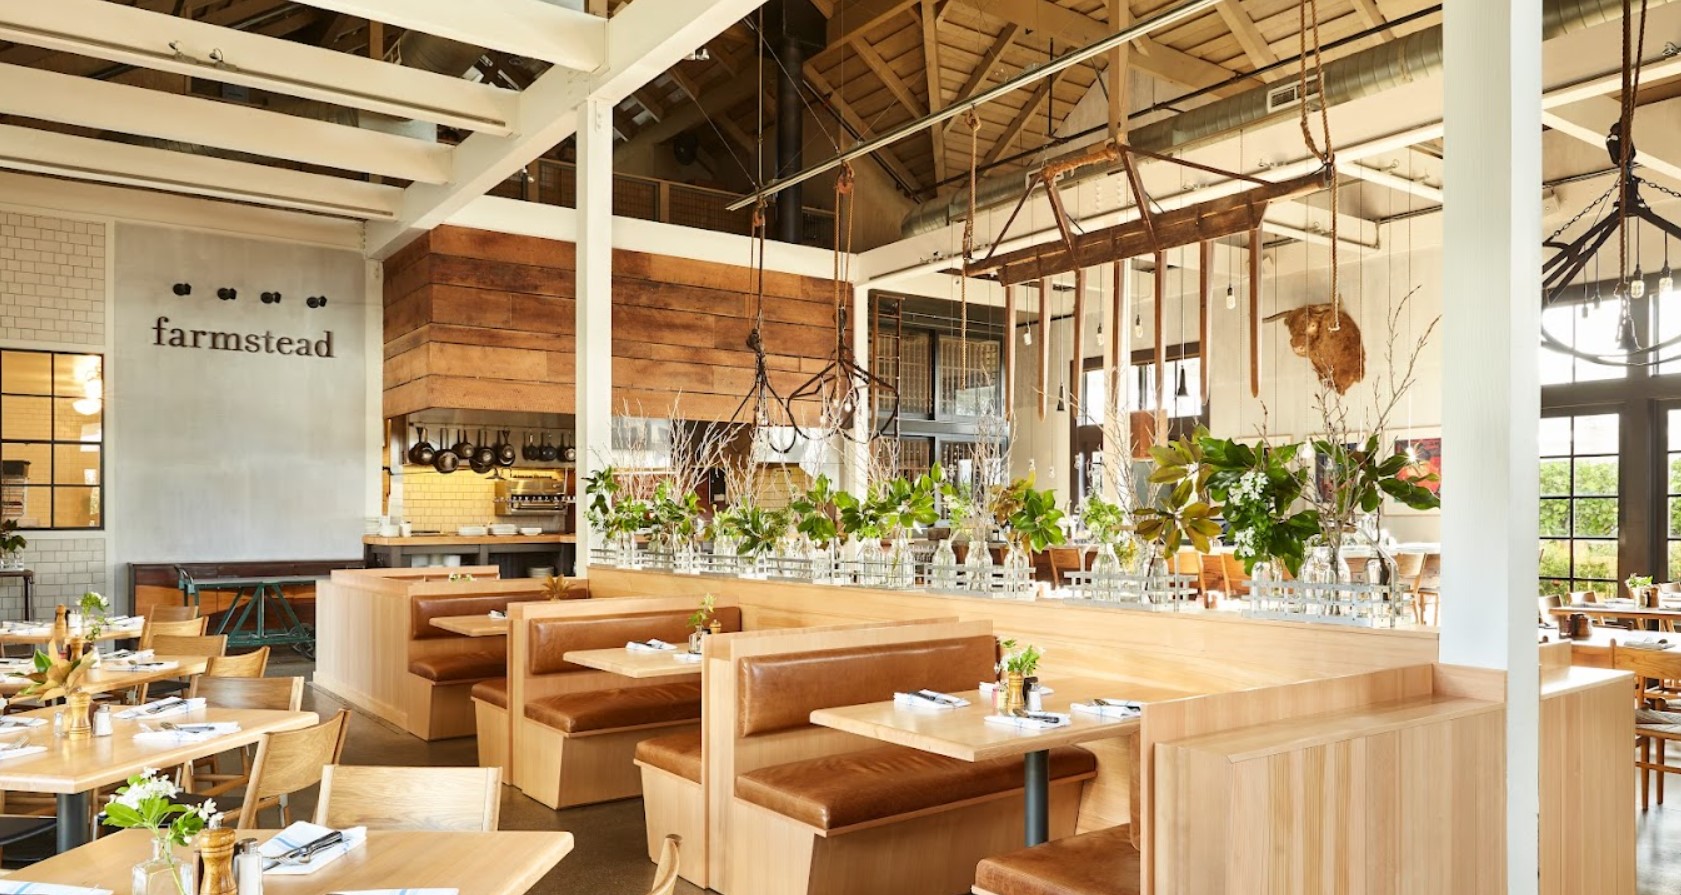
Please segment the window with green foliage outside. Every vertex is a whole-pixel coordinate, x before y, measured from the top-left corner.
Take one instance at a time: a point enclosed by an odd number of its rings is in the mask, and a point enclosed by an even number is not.
[[[1575,591],[1595,591],[1603,597],[1617,596],[1618,560],[1620,459],[1619,454],[1619,417],[1614,413],[1543,418],[1540,430],[1540,587],[1542,594],[1563,594]],[[1671,490],[1677,490],[1678,476],[1671,474]],[[1681,454],[1671,454],[1673,469]],[[1672,535],[1681,537],[1672,523]],[[1671,557],[1678,553],[1672,543]]]

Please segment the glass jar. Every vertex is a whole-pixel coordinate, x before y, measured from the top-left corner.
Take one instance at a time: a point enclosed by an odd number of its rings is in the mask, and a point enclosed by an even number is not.
[[[872,536],[861,539],[857,558],[858,568],[858,585],[874,587],[881,586],[884,580],[884,567],[886,559],[879,537]]]
[[[1021,542],[1012,539],[1007,549],[1003,565],[1004,588],[1006,593],[1013,597],[1022,597],[1031,593],[1033,586],[1033,566],[1030,553]]]
[[[1254,608],[1261,610],[1274,609],[1275,586],[1279,579],[1273,563],[1264,559],[1253,562],[1250,572],[1249,599]]]
[[[956,557],[951,538],[946,538],[939,542],[930,561],[930,577],[929,584],[932,589],[948,591],[957,589],[958,575]]]
[[[970,592],[989,593],[993,590],[993,570],[994,566],[989,548],[984,540],[971,539],[968,543],[966,556],[963,565],[965,586]]]
[[[1091,565],[1088,596],[1094,599],[1107,600],[1119,599],[1122,570],[1122,565],[1117,555],[1113,544],[1101,543]]]
[[[910,589],[916,585],[915,558],[908,536],[902,534],[894,538],[885,558],[883,586],[896,589]]]
[[[174,852],[166,831],[160,831],[153,838],[150,859],[133,866],[131,874],[131,895],[194,895],[194,869],[191,862],[182,861]]]

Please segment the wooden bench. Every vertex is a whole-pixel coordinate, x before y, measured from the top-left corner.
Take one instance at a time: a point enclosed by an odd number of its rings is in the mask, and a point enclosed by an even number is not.
[[[743,639],[728,646],[729,658],[708,655],[707,774],[735,781],[731,787],[714,787],[708,799],[725,810],[711,812],[709,842],[711,879],[731,895],[831,895],[891,892],[956,892],[971,884],[977,861],[1015,848],[1022,838],[1022,772],[1018,759],[970,763],[872,741],[808,723],[815,709],[885,700],[906,689],[968,690],[992,676],[996,648],[989,622],[973,622],[840,630],[814,629],[780,638]],[[1052,835],[1073,832],[1083,782],[1096,774],[1095,759],[1083,749],[1069,748],[1052,750]]]
[[[623,647],[627,642],[654,639],[686,644],[695,601],[688,598],[623,598],[606,601],[516,606],[510,618],[511,650],[507,706],[502,710],[512,732],[508,761],[513,782],[530,797],[554,809],[641,795],[641,778],[633,757],[639,740],[699,728],[701,713],[701,685],[694,679],[632,679],[579,666],[563,659],[566,652]],[[740,612],[732,605],[718,605],[713,616],[727,632],[740,630]],[[482,692],[475,705],[485,726],[498,724],[492,693]]]

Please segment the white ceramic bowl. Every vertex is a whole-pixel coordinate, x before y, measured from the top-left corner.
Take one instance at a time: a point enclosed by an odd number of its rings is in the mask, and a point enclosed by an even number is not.
[[[537,536],[543,534],[543,529],[540,527],[525,527],[518,530],[519,534],[523,536]]]

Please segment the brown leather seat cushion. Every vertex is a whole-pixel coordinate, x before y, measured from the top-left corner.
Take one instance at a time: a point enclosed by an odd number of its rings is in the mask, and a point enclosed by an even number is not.
[[[563,661],[565,652],[622,647],[628,642],[658,639],[671,643],[686,643],[692,628],[688,622],[690,611],[667,611],[612,615],[536,619],[529,622],[528,637],[528,670],[533,676],[586,670],[585,666]],[[740,610],[735,607],[718,607],[714,616],[725,632],[741,631]],[[612,600],[599,600],[604,607],[610,607]]]
[[[997,895],[1133,895],[1141,890],[1140,855],[1131,844],[1129,826],[1122,825],[1057,840],[1038,846],[983,860],[977,867],[976,887]]]
[[[809,726],[811,711],[836,706],[862,704],[892,699],[894,692],[922,688],[960,692],[974,689],[980,681],[993,679],[997,641],[990,635],[751,657],[740,660],[737,732],[744,737]]]
[[[696,720],[701,717],[701,689],[699,684],[685,682],[584,692],[553,696],[526,703],[525,717],[567,733],[575,733]]]
[[[1012,757],[970,763],[896,745],[762,768],[736,777],[736,796],[816,828],[830,830],[1023,788],[1023,760]],[[1050,750],[1050,773],[1053,780],[1093,774],[1096,767],[1095,756],[1078,747],[1062,747]]]
[[[425,596],[413,597],[411,605],[411,639],[420,640],[464,636],[431,625],[431,619],[458,616],[487,616],[492,610],[505,612],[510,602],[529,601],[542,598],[534,591],[524,594]]]
[[[636,761],[677,775],[697,784],[702,780],[702,737],[699,729],[682,733],[644,740],[638,743],[635,753]]]
[[[504,653],[493,651],[472,651],[470,652],[445,654],[415,659],[409,664],[409,672],[435,682],[446,683],[473,681],[506,676],[506,659]]]
[[[480,681],[471,688],[471,697],[495,706],[505,709],[509,706],[509,686],[507,677],[501,677]]]

